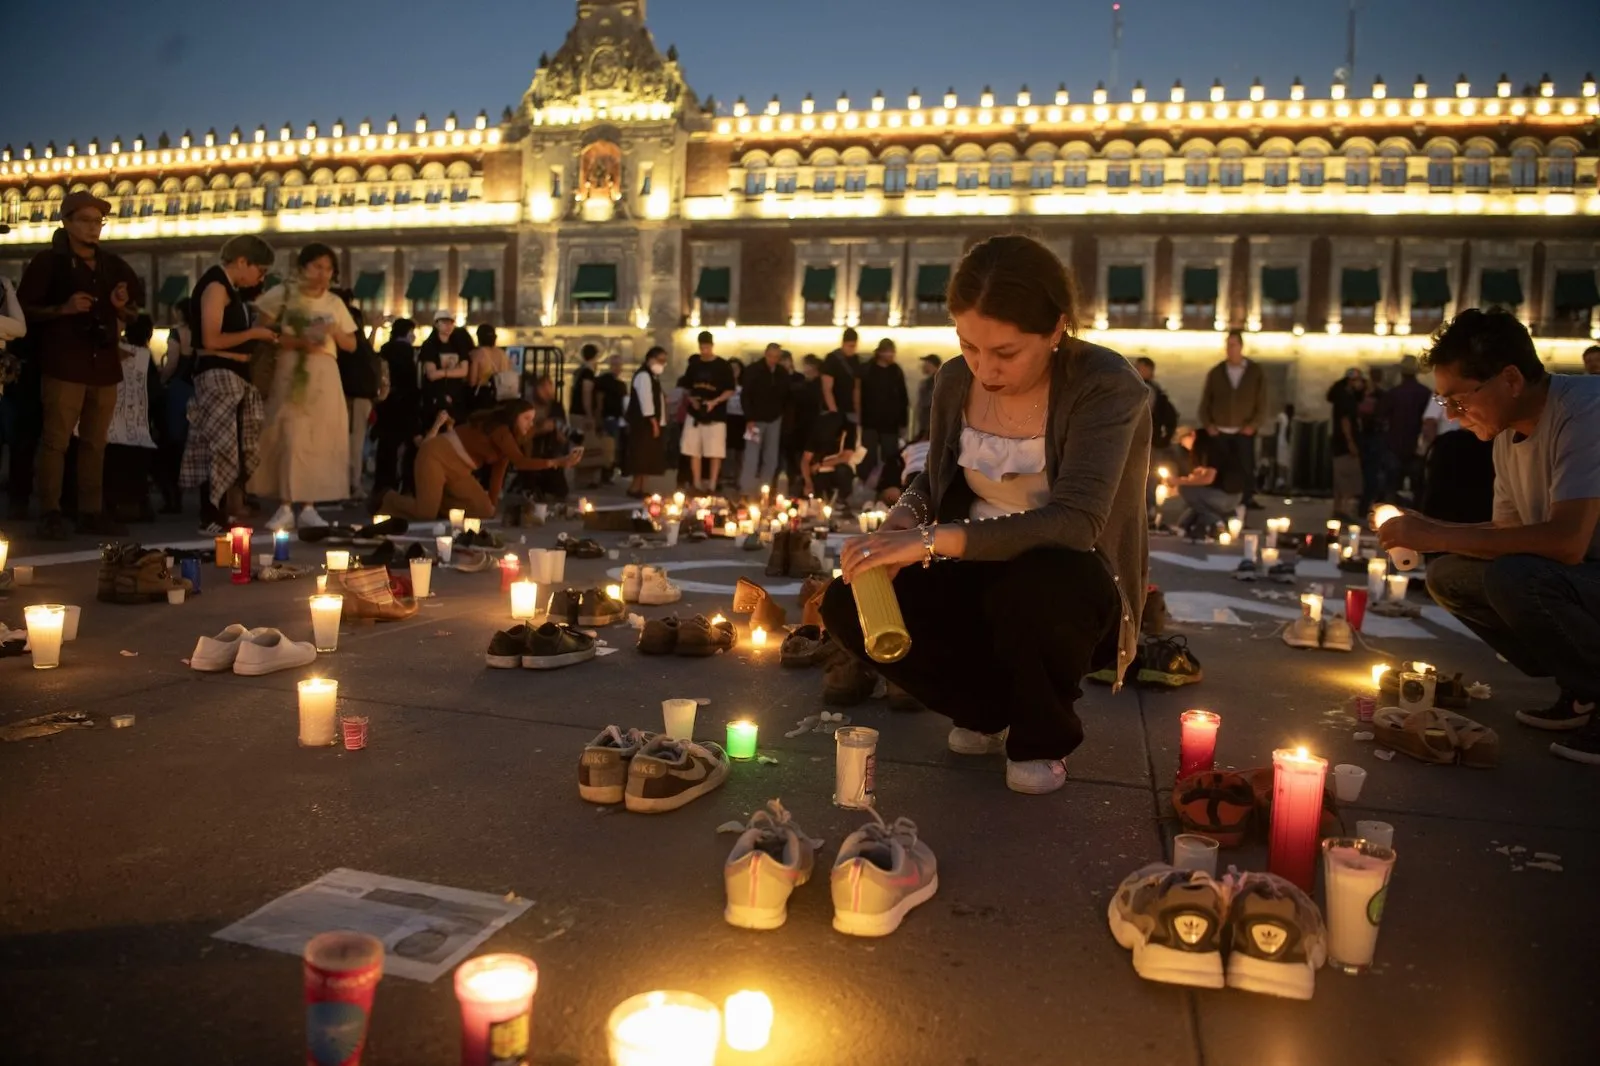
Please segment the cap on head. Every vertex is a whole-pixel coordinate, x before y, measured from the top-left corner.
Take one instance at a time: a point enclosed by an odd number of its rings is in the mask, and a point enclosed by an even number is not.
[[[111,214],[111,205],[106,201],[85,190],[78,190],[65,196],[61,204],[60,216],[63,220],[69,218],[79,210],[86,207],[94,207],[103,217]]]
[[[938,355],[930,354],[922,357],[921,362],[937,369],[942,363],[941,359]]]

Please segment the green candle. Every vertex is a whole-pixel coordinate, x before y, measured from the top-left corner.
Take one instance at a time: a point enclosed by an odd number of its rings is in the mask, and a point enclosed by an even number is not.
[[[730,759],[747,760],[756,757],[758,728],[756,723],[746,720],[729,722],[727,729],[727,740],[726,749]]]

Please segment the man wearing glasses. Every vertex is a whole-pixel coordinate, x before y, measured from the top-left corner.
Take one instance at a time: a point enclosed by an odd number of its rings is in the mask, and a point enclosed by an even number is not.
[[[1495,477],[1493,519],[1487,524],[1456,524],[1408,513],[1385,524],[1378,533],[1383,546],[1443,554],[1427,563],[1427,587],[1435,599],[1526,675],[1555,678],[1561,695],[1549,709],[1516,712],[1519,723],[1564,734],[1550,749],[1565,758],[1600,766],[1600,718],[1594,707],[1600,695],[1600,377],[1547,374],[1525,327],[1509,313],[1471,309],[1460,314],[1441,332],[1422,362],[1433,372],[1440,404],[1468,431],[1493,444]]]
[[[70,534],[60,507],[67,450],[75,428],[78,435],[78,532],[95,535],[121,535],[127,531],[102,513],[102,478],[105,443],[122,375],[119,345],[123,323],[136,316],[145,297],[143,282],[121,258],[101,249],[101,229],[111,205],[83,190],[66,195],[61,206],[62,229],[55,232],[50,249],[36,255],[26,268],[17,291],[41,362],[43,419],[35,485],[41,508],[40,537],[64,541]]]

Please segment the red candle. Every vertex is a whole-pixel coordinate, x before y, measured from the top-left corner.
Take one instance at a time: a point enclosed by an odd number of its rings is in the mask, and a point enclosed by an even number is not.
[[[1297,750],[1280,749],[1273,752],[1275,774],[1269,845],[1269,871],[1289,880],[1308,893],[1312,890],[1317,852],[1327,760],[1309,755],[1303,747]]]
[[[537,987],[538,972],[534,961],[523,956],[505,953],[475,957],[462,964],[455,972],[455,988],[462,1014],[462,1066],[494,1066],[501,1063],[527,1063],[531,1025],[531,1002]]]
[[[520,558],[514,554],[509,553],[502,558],[500,565],[500,570],[502,582],[502,592],[506,592],[514,582],[518,581],[520,574]]]
[[[1179,781],[1193,774],[1213,769],[1216,740],[1221,721],[1219,714],[1203,710],[1187,710],[1181,715],[1180,760],[1178,775]]]
[[[233,556],[232,581],[235,585],[249,583],[251,579],[251,560],[250,551],[251,529],[241,526],[230,529],[230,545]]]

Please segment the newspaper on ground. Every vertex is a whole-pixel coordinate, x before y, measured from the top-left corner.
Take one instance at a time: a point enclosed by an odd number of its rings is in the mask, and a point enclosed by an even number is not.
[[[300,956],[309,940],[324,931],[347,930],[370,934],[384,943],[384,973],[430,983],[449,971],[495,932],[523,914],[531,905],[530,901],[339,868],[274,900],[239,921],[213,934],[216,938]]]

